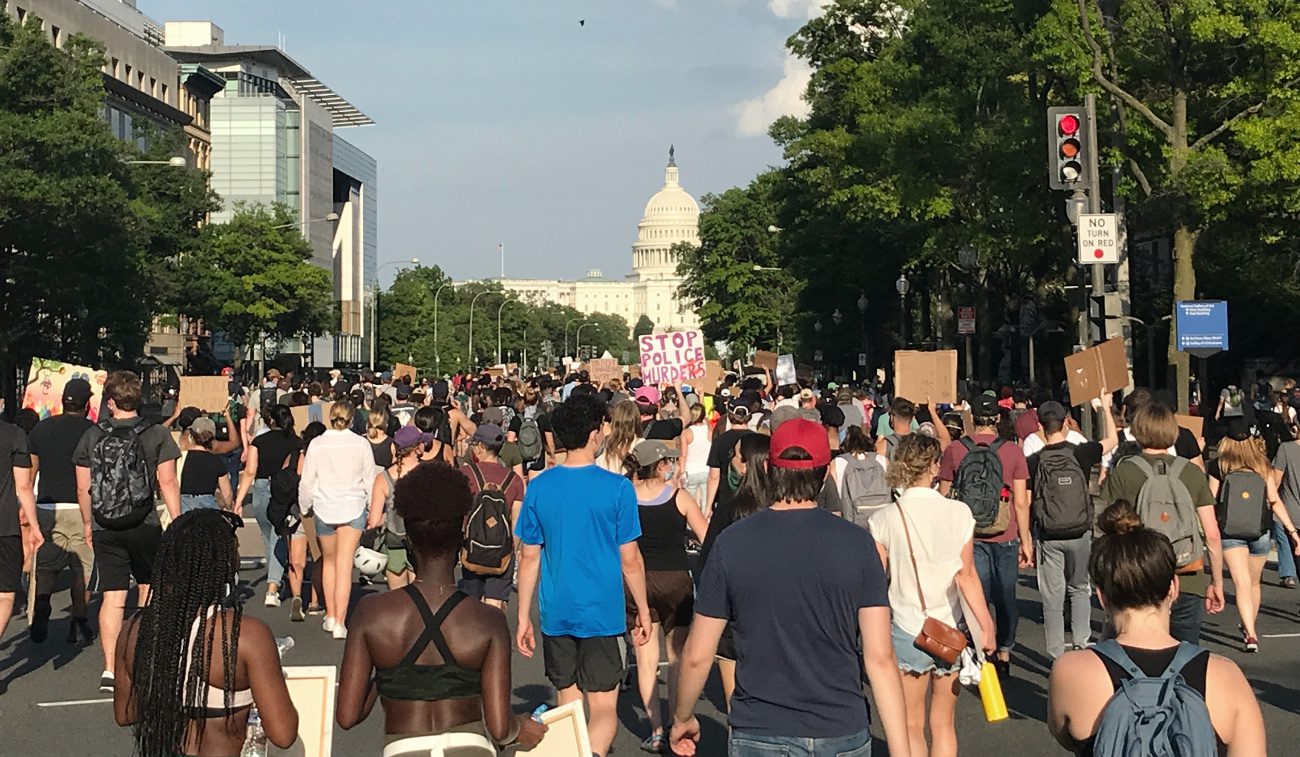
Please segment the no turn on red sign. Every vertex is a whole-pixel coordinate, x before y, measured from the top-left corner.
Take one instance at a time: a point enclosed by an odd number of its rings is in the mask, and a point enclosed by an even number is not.
[[[1081,214],[1078,221],[1077,260],[1078,264],[1115,264],[1119,262],[1119,230],[1117,214]]]

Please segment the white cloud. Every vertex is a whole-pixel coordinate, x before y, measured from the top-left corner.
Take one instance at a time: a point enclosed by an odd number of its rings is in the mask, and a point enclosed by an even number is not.
[[[768,6],[772,13],[782,18],[803,18],[811,20],[822,15],[826,6],[831,4],[831,0],[768,0]]]
[[[736,107],[737,119],[737,132],[743,136],[758,136],[766,134],[769,126],[781,116],[807,117],[811,109],[803,97],[812,75],[812,68],[805,62],[787,51],[783,64],[783,78],[762,96],[743,102]],[[821,16],[832,0],[768,0],[768,9],[778,17],[810,20]]]
[[[772,123],[782,116],[806,117],[811,110],[803,96],[812,76],[812,68],[804,61],[787,52],[783,67],[784,71],[783,78],[765,94],[740,104],[737,108],[737,132],[743,136],[760,136],[765,134]]]

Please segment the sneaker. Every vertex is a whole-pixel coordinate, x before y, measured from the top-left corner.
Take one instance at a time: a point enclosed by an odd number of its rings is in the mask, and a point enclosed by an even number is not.
[[[305,615],[303,611],[302,601],[300,597],[292,597],[290,603],[290,620],[293,622],[301,622],[305,621]]]
[[[323,622],[323,630],[327,633],[332,633],[336,626],[336,622],[334,618],[326,616]]]
[[[105,670],[101,675],[99,687],[100,692],[111,693],[114,691],[114,683],[115,681],[113,671]]]
[[[347,628],[341,623],[336,623],[332,630],[332,637],[336,640],[345,640],[347,637]]]
[[[45,642],[48,637],[48,625],[52,610],[50,594],[44,594],[36,596],[29,632],[30,637],[33,642],[39,644]]]
[[[324,614],[325,610],[324,606],[312,605],[307,606],[306,614],[309,616],[320,616]]]
[[[1258,640],[1254,637],[1249,636],[1245,638],[1244,645],[1244,651],[1250,653],[1257,653],[1259,648],[1258,645]]]
[[[272,608],[281,606],[281,600],[278,594],[268,593],[265,598],[264,605],[265,607]]]
[[[1280,587],[1287,589],[1296,589],[1300,582],[1296,577],[1283,577],[1280,582]]]

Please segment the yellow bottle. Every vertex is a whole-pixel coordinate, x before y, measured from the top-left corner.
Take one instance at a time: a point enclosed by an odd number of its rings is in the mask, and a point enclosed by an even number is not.
[[[979,685],[979,690],[987,722],[997,722],[1008,719],[1009,715],[996,669],[990,660],[983,663]]]

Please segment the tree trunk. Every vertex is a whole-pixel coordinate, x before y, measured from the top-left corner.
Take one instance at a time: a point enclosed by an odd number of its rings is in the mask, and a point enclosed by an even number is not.
[[[1201,232],[1183,220],[1175,227],[1173,242],[1173,297],[1175,310],[1177,301],[1196,299],[1196,275],[1194,265],[1195,244]],[[1171,147],[1169,162],[1172,182],[1176,182],[1181,171],[1186,166],[1188,149],[1187,92],[1175,89],[1173,100],[1173,113]],[[1171,328],[1171,336],[1168,346],[1168,361],[1176,377],[1176,392],[1179,412],[1186,412],[1189,404],[1189,355],[1178,350],[1175,328]]]

